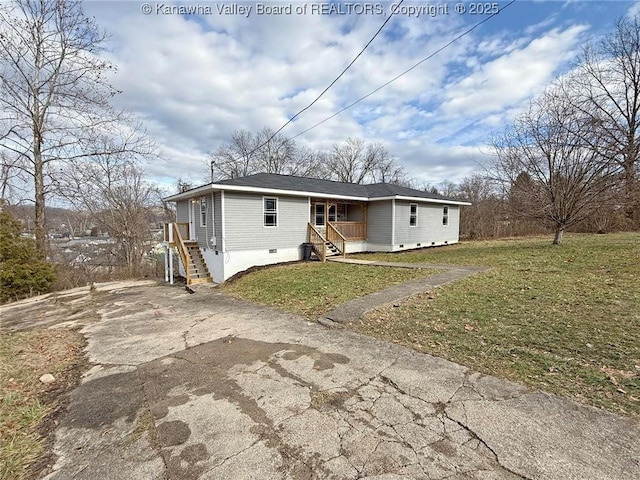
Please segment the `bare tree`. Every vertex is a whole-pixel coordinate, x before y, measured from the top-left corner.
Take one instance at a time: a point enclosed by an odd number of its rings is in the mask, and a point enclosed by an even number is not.
[[[257,170],[263,173],[290,174],[297,174],[298,166],[294,160],[296,156],[296,147],[295,142],[280,134],[274,136],[274,132],[269,128],[265,126],[255,137],[255,142],[258,148],[255,153]]]
[[[273,173],[334,180],[353,183],[376,182],[396,183],[405,185],[410,183],[404,170],[390,154],[382,144],[366,144],[365,140],[349,138],[343,143],[333,145],[330,151],[317,151],[307,148],[298,147],[294,141],[281,135],[274,135],[272,130],[266,127],[256,134],[243,130],[234,132],[230,142],[222,146],[210,156],[212,180],[234,178],[260,173]]]
[[[292,171],[292,174],[304,177],[326,179],[330,177],[330,171],[328,165],[328,156],[327,152],[315,150],[306,147],[302,148],[297,148],[295,159],[295,170]]]
[[[473,205],[460,208],[460,235],[470,239],[478,239],[504,236],[507,232],[504,201],[494,183],[487,176],[476,174],[469,177],[465,177],[453,190],[450,195],[469,202]]]
[[[194,186],[191,182],[187,180],[182,177],[179,177],[176,182],[175,187],[176,191],[179,193],[183,193],[194,188]]]
[[[97,26],[92,18],[85,16],[80,2],[69,0],[15,0],[0,6],[0,148],[19,159],[17,167],[31,178],[35,205],[35,227],[36,245],[42,253],[45,248],[45,210],[46,198],[58,172],[66,162],[126,152],[141,152],[149,148],[144,134],[139,127],[129,127],[132,118],[124,112],[115,112],[108,102],[117,92],[108,82],[106,73],[115,67],[98,55],[106,36]],[[123,142],[103,140],[114,135]],[[108,144],[109,151],[102,150]]]
[[[450,181],[446,180],[444,180],[439,184],[439,188],[438,190],[440,194],[446,196],[451,197],[455,196],[458,190],[458,186],[454,183]]]
[[[364,140],[357,138],[349,138],[342,143],[333,145],[331,150],[327,155],[327,164],[329,171],[329,178],[339,181],[359,184],[371,182],[402,183],[405,178],[404,170],[390,154],[381,143],[367,144]]]
[[[0,213],[4,206],[10,204],[12,199],[15,197],[17,186],[15,181],[19,177],[20,171],[17,167],[18,162],[16,158],[9,155],[5,152],[0,151]]]
[[[375,157],[372,152],[366,152],[366,145],[363,139],[349,138],[341,144],[334,144],[329,155],[329,166],[331,174],[334,179],[342,182],[355,183],[363,183],[365,179],[371,175],[375,162]]]
[[[381,144],[373,144],[371,151],[377,157],[376,164],[371,174],[371,178],[374,183],[392,183],[406,186],[410,186],[412,181],[408,176],[403,166],[399,164],[396,158],[392,156],[386,148]]]
[[[221,146],[216,152],[210,155],[211,173],[212,180],[217,179],[237,178],[242,177],[256,173],[254,152],[258,145],[255,140],[254,136],[249,131],[243,130],[233,132],[230,143]]]
[[[219,179],[236,178],[259,173],[272,173],[289,175],[322,177],[324,172],[322,168],[322,155],[312,150],[298,147],[294,141],[280,134],[274,135],[274,131],[266,127],[256,134],[243,130],[234,132],[229,143],[221,146],[217,151],[210,155],[211,180]]]
[[[511,210],[517,215],[535,219],[555,229],[554,244],[561,244],[564,230],[586,219],[603,199],[603,193],[610,189],[614,181],[611,165],[600,157],[593,145],[599,145],[599,139],[591,127],[591,123],[560,89],[552,88],[531,103],[528,111],[516,118],[512,126],[500,137],[493,142],[495,152],[494,175],[509,196]],[[583,141],[590,134],[589,142]]]
[[[626,17],[619,20],[614,31],[599,43],[587,46],[581,58],[579,67],[569,82],[576,105],[590,120],[592,130],[598,129],[598,143],[592,146],[606,162],[613,161],[620,169],[624,190],[623,200],[627,218],[637,226],[640,221],[640,30],[640,16],[631,19]],[[589,134],[585,140],[589,141]]]
[[[110,155],[97,157],[91,164],[82,164],[80,168],[71,162],[59,177],[58,193],[62,195],[77,208],[87,211],[102,230],[108,233],[112,238],[116,239],[122,263],[127,266],[131,275],[138,275],[143,257],[149,248],[151,238],[150,225],[153,218],[153,208],[161,203],[158,189],[144,179],[143,171],[132,161]]]

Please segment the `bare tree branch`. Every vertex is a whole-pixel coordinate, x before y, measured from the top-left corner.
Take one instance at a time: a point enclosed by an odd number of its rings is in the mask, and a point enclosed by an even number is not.
[[[57,173],[69,163],[80,159],[93,160],[109,155],[146,155],[153,152],[153,146],[142,128],[134,123],[128,113],[115,111],[109,103],[111,98],[119,92],[108,83],[106,73],[115,67],[99,56],[106,36],[97,26],[92,18],[85,16],[80,2],[71,0],[15,0],[0,6],[0,133],[0,151],[9,152],[19,157],[18,169],[32,177],[35,204],[36,244],[42,253],[45,248],[45,209],[46,199],[56,181]]]
[[[494,140],[495,159],[493,167],[494,178],[500,182],[508,199],[511,210],[516,215],[534,219],[554,227],[556,234],[554,243],[559,244],[566,229],[584,220],[603,201],[604,195],[615,182],[613,163],[604,160],[593,147],[606,139],[591,128],[591,123],[566,95],[564,89],[553,87],[531,103],[528,111],[518,117],[502,136]]]

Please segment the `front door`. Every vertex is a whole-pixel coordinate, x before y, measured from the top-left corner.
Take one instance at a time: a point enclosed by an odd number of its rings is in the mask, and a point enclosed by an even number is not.
[[[198,202],[192,200],[189,203],[189,240],[193,241],[196,239],[195,235],[195,231],[196,219],[198,215],[197,210],[199,206]]]

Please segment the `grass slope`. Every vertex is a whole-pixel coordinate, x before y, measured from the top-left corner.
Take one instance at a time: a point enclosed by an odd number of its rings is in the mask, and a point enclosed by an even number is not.
[[[562,246],[553,246],[548,238],[473,242],[442,248],[392,254],[368,254],[361,257],[368,259],[424,263],[450,263],[492,266],[491,271],[439,289],[434,299],[422,294],[403,302],[399,308],[385,308],[369,313],[361,324],[353,326],[358,331],[410,346],[418,350],[455,361],[478,371],[511,379],[596,406],[640,418],[640,233],[625,233],[606,235],[570,235]]]
[[[436,273],[436,270],[418,270],[402,268],[376,267],[328,262],[324,263],[312,262],[271,267],[253,272],[223,286],[225,292],[238,297],[274,306],[287,311],[312,318],[316,318],[330,311],[338,305],[349,300],[404,282]]]

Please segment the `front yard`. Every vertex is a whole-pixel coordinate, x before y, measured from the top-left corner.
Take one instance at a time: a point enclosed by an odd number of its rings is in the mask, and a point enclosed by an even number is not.
[[[568,235],[563,246],[552,246],[549,238],[539,238],[472,242],[446,247],[391,254],[365,254],[357,257],[369,260],[442,264],[483,265],[492,267],[491,271],[449,285],[432,294],[419,295],[399,304],[370,312],[363,321],[350,327],[357,331],[409,346],[420,351],[449,359],[481,372],[519,381],[531,386],[640,419],[640,233],[623,233],[607,235]],[[308,316],[322,315],[341,302],[425,273],[420,271],[385,268],[312,263],[263,270],[246,276],[225,288],[232,294],[269,304]],[[389,270],[375,280],[368,278]]]
[[[433,274],[435,270],[422,269],[422,270],[382,267],[375,268],[359,265],[328,262],[324,263],[311,262],[269,267],[243,276],[236,280],[223,285],[223,290],[230,295],[271,305],[287,311],[312,318],[316,318],[327,313],[338,305],[347,301],[403,282]]]

